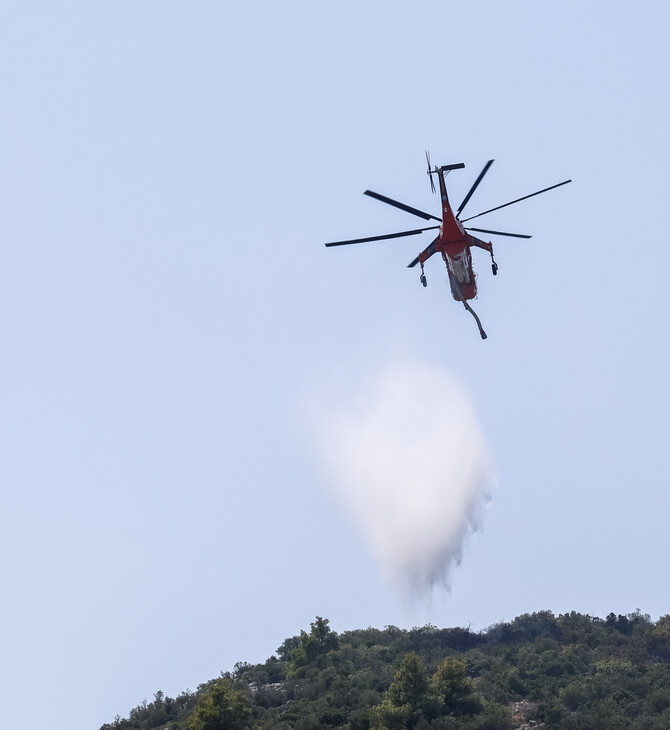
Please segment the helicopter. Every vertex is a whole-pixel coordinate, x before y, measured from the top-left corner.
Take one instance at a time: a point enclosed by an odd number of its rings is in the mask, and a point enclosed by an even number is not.
[[[498,274],[498,266],[494,258],[492,243],[473,236],[469,231],[499,236],[529,239],[529,235],[463,226],[466,222],[570,183],[569,179],[466,218],[461,218],[463,211],[495,160],[488,160],[454,214],[447,195],[446,177],[451,171],[465,168],[465,163],[460,163],[431,167],[430,156],[426,151],[427,172],[432,191],[436,192],[433,177],[437,176],[442,203],[442,217],[440,218],[370,190],[365,190],[363,194],[428,221],[435,220],[440,224],[383,235],[325,243],[326,247],[356,244],[417,235],[429,230],[439,229],[438,235],[407,267],[414,268],[418,263],[421,267],[420,282],[426,288],[427,280],[424,270],[424,264],[435,253],[440,253],[446,265],[452,296],[456,301],[460,301],[475,319],[482,339],[488,338],[479,318],[468,302],[477,297],[476,276],[473,268],[471,252],[472,247],[480,248],[490,253],[493,276]]]

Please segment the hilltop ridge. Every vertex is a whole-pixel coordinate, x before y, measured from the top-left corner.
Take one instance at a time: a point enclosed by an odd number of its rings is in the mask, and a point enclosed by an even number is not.
[[[117,718],[99,730],[312,730],[318,728],[412,730],[509,730],[534,727],[600,730],[660,730],[670,728],[670,614],[655,621],[639,611],[624,616],[612,614],[603,619],[573,612],[556,616],[550,610],[526,614],[476,633],[467,628],[438,628],[431,625],[405,630],[392,626],[347,631],[337,635],[323,617],[317,617],[308,630],[285,640],[263,664],[238,663],[228,672],[172,699],[157,691],[152,702],[145,702],[131,710],[127,719]]]

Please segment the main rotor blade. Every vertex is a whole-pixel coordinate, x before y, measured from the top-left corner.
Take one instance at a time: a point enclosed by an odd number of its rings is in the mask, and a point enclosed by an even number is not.
[[[468,230],[497,235],[527,239],[529,239],[533,236],[529,235],[510,233],[491,230],[475,228],[465,227],[466,230]]]
[[[464,199],[459,207],[457,211],[457,217],[458,217],[468,202],[492,164],[493,164],[494,160],[493,159],[488,161],[482,170],[480,174],[472,186]]]
[[[441,219],[409,206],[369,190],[365,190],[364,194],[412,214],[427,220],[433,219],[434,220],[441,221]]]
[[[403,237],[413,235],[417,235],[427,230],[439,228],[439,226],[432,226],[425,228],[412,230],[395,233],[369,237],[349,240],[326,243],[325,246],[328,247],[346,245],[369,242]]]
[[[561,186],[571,182],[571,180],[567,180],[557,184],[507,203],[488,210],[464,220],[460,222],[465,222],[492,212],[516,203],[543,193]]]

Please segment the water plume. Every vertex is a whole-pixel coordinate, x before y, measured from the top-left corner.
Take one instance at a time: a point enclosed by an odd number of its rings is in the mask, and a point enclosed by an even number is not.
[[[320,408],[322,457],[329,477],[339,499],[363,535],[387,582],[406,596],[417,596],[429,601],[435,585],[449,588],[450,569],[461,561],[464,538],[480,526],[481,509],[490,499],[491,476],[484,437],[473,409],[465,392],[447,372],[438,367],[422,363],[404,361],[388,365],[355,387],[337,395],[337,401]]]

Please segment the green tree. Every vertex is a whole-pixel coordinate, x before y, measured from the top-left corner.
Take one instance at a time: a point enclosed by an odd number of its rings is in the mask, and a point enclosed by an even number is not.
[[[228,679],[222,678],[213,681],[209,687],[199,699],[188,721],[188,730],[244,730],[251,726],[251,709],[247,698],[240,692],[233,689]]]
[[[292,652],[297,648],[300,643],[300,638],[296,635],[285,640],[276,651],[278,656],[281,661],[288,661],[290,658]]]
[[[329,620],[321,617],[317,616],[315,622],[310,624],[311,631],[310,634],[317,642],[319,647],[319,653],[326,653],[338,647],[338,638],[337,633],[331,630],[329,624]]]
[[[288,676],[293,677],[302,676],[302,668],[312,664],[319,658],[324,656],[339,646],[338,634],[330,629],[328,619],[317,616],[315,622],[310,624],[310,634],[302,630],[297,644],[290,653],[290,665]]]
[[[651,649],[656,656],[661,659],[666,661],[670,661],[670,615],[665,615],[660,617],[657,623],[651,632],[649,640]]]
[[[405,706],[409,707],[409,727],[413,726],[426,707],[427,693],[429,682],[425,666],[422,660],[416,652],[411,652],[405,655],[398,670],[395,674],[388,691],[387,698],[394,707],[401,708]]]
[[[510,730],[515,727],[510,710],[504,705],[497,703],[488,703],[483,713],[474,726],[478,730]]]
[[[396,706],[387,698],[378,705],[373,708],[371,712],[371,722],[370,727],[374,730],[404,730],[408,725],[411,713],[411,709],[409,705]]]
[[[476,691],[473,680],[466,675],[466,667],[463,662],[453,657],[447,657],[442,661],[430,682],[430,694],[437,701],[440,714],[457,716],[474,714],[480,711],[482,706],[481,699]]]

